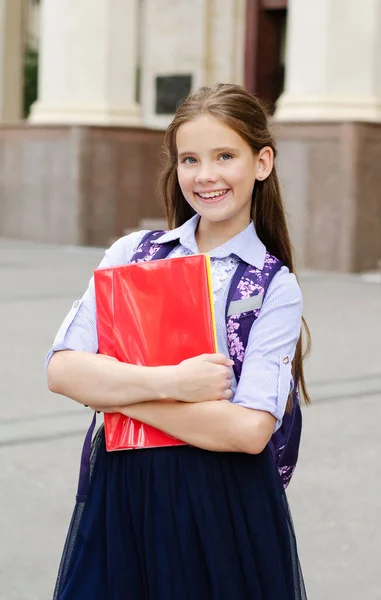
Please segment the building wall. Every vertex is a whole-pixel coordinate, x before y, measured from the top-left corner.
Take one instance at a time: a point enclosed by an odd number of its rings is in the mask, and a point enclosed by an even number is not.
[[[276,131],[279,152],[278,167],[294,246],[299,267],[346,272],[357,272],[375,269],[379,266],[381,257],[381,204],[380,200],[381,180],[381,124],[353,123],[283,123]]]
[[[254,5],[254,0],[184,0],[174,3],[170,0],[141,0],[137,20],[139,49],[137,66],[140,71],[139,95],[142,106],[142,122],[136,117],[135,126],[107,126],[105,122],[86,126],[79,120],[77,125],[14,125],[0,127],[0,235],[65,244],[107,245],[111,239],[123,234],[124,230],[136,228],[143,218],[160,218],[164,213],[157,200],[156,183],[160,165],[163,130],[172,118],[171,114],[156,115],[156,80],[157,76],[191,75],[193,89],[217,81],[244,82],[245,6]],[[275,134],[279,149],[278,166],[299,266],[324,270],[357,271],[377,268],[381,257],[380,212],[379,191],[381,187],[381,123],[338,120],[307,122],[287,121],[275,123]],[[71,17],[76,25],[76,5],[71,2]],[[32,14],[36,15],[39,7],[28,0]],[[61,28],[60,19],[54,18],[51,23],[53,28]],[[70,31],[66,30],[64,42],[70,45]],[[110,15],[109,31],[116,31]],[[126,86],[135,86],[128,76]],[[125,39],[123,27],[117,31]],[[50,37],[56,39],[49,25]]]
[[[9,126],[0,129],[0,235],[49,243],[107,246],[111,240],[122,235],[126,229],[138,228],[142,219],[163,217],[164,212],[157,195],[157,178],[160,168],[163,133],[155,130],[132,128],[67,127],[39,127]],[[296,250],[298,267],[346,272],[376,269],[381,257],[381,204],[378,199],[381,186],[381,125],[328,123],[324,124],[285,124],[276,133],[279,151],[278,168],[294,245]]]
[[[137,228],[142,218],[159,218],[164,214],[157,197],[156,183],[161,157],[162,132],[145,129],[73,127],[28,127],[14,125],[0,128],[0,236],[10,237],[48,243],[107,246],[113,238],[123,235],[125,228]]]
[[[156,76],[188,75],[192,76],[192,89],[218,81],[244,84],[244,48],[245,0],[190,0],[178,2],[171,0],[144,0],[142,4],[141,21],[141,84],[140,95],[143,111],[143,122],[146,127],[166,128],[171,119],[171,115],[158,115],[155,110],[156,100]]]

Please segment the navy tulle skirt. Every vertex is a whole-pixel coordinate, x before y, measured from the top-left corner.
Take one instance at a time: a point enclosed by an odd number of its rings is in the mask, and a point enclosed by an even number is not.
[[[76,504],[60,567],[54,596],[54,600],[301,600],[306,598],[297,552],[296,543],[285,494],[277,470],[267,449],[260,455],[212,452],[185,446],[106,453],[103,433],[101,428],[94,440],[89,494],[85,503]]]

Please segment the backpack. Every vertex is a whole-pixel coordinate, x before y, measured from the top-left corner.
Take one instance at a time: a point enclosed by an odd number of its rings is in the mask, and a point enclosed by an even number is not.
[[[231,358],[234,362],[233,369],[238,384],[240,377],[246,348],[251,328],[258,316],[268,288],[273,278],[282,266],[281,261],[266,252],[263,269],[258,269],[242,261],[238,265],[232,278],[227,299],[225,315],[229,353]],[[297,462],[301,435],[302,423],[298,385],[294,385],[292,411],[285,413],[280,427],[272,436],[268,445],[280,475],[284,488],[288,486],[296,466]],[[178,244],[177,240],[161,244],[155,244],[155,240],[163,235],[165,231],[150,231],[144,236],[130,262],[134,263],[165,259]],[[77,502],[84,502],[87,496],[90,470],[91,441],[96,422],[96,412],[84,441],[81,459],[77,496]],[[246,311],[248,303],[249,299],[250,309]],[[253,302],[253,296],[258,300]]]
[[[234,362],[233,370],[238,384],[240,377],[246,348],[251,328],[258,316],[268,288],[273,278],[283,265],[280,260],[266,252],[263,270],[258,269],[242,261],[238,265],[232,278],[228,295],[225,314],[228,344],[230,357]],[[269,447],[280,474],[284,487],[288,486],[296,466],[297,462],[301,435],[302,423],[298,385],[294,385],[293,393],[293,403],[291,412],[284,415],[281,426],[273,435],[269,443]],[[177,240],[161,244],[154,244],[155,240],[163,235],[165,231],[151,231],[144,236],[131,260],[131,263],[145,262],[153,259],[157,260],[166,258],[169,254],[178,244]],[[250,304],[250,310],[245,310],[248,299]],[[252,303],[254,295],[259,301]]]

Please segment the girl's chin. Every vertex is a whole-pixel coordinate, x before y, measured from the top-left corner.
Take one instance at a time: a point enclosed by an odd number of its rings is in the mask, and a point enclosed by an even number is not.
[[[216,223],[226,221],[228,221],[235,218],[231,211],[225,210],[204,210],[197,208],[196,211],[200,216],[204,223],[208,222],[212,223]]]

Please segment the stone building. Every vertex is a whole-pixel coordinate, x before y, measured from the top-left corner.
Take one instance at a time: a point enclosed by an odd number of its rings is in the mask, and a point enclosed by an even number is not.
[[[381,0],[163,0],[15,0],[0,0],[0,235],[55,243],[103,245],[145,220],[163,217],[156,195],[155,180],[160,164],[163,131],[170,121],[177,102],[191,89],[217,81],[241,83],[265,100],[271,112],[279,150],[278,165],[299,266],[324,270],[359,271],[377,268],[381,254]],[[22,122],[22,54],[26,35],[39,47],[39,93],[28,120]]]

